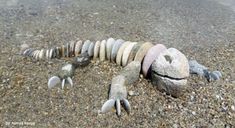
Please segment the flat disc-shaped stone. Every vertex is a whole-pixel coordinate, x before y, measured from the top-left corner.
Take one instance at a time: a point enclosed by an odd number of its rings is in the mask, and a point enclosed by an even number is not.
[[[116,63],[119,65],[121,65],[122,57],[123,53],[125,49],[131,42],[127,41],[123,43],[119,49],[116,57]]]
[[[125,41],[121,39],[117,39],[119,40],[116,40],[113,46],[111,54],[111,61],[115,62],[117,54],[118,51],[121,46],[124,42]]]
[[[75,42],[73,41],[71,42],[70,43],[70,54],[69,52],[70,56],[74,56],[75,46]]]
[[[82,54],[86,52],[88,52],[89,47],[91,42],[90,40],[86,40],[83,45],[81,53]]]
[[[162,51],[167,50],[167,48],[162,44],[156,44],[156,45],[150,48],[144,58],[142,66],[142,70],[144,77],[147,77],[147,75],[149,71],[150,66],[151,66],[154,61],[159,55]]]
[[[89,47],[88,50],[88,54],[89,56],[93,56],[94,54],[94,44],[95,43],[91,42]]]
[[[134,60],[134,61],[138,61],[142,62],[143,59],[147,52],[153,45],[152,43],[148,42],[147,42],[143,44],[137,52],[135,57]]]
[[[109,38],[106,43],[106,56],[107,60],[111,60],[111,53],[113,45],[115,41],[113,38]]]
[[[50,58],[49,57],[49,49],[47,49],[46,52],[46,59]]]
[[[81,40],[77,42],[75,46],[75,56],[78,56],[80,54],[83,44]]]
[[[35,53],[34,57],[37,61],[39,57],[40,50],[36,50]]]
[[[99,56],[100,60],[103,61],[105,60],[105,57],[106,53],[104,52],[106,52],[105,48],[106,44],[106,41],[104,39],[101,43],[100,47]]]
[[[98,57],[99,55],[101,42],[99,41],[98,40],[95,44],[94,49],[94,56],[93,57],[94,59]]]
[[[133,47],[138,43],[135,42],[133,42],[129,44],[125,49],[122,56],[122,66],[126,66],[128,61],[129,56]]]
[[[40,59],[43,59],[44,55],[44,51],[46,50],[42,49],[41,50],[39,56]]]
[[[30,56],[32,56],[34,59],[37,51],[38,50],[36,50],[32,52]]]
[[[53,49],[54,48],[50,49],[49,55],[49,59],[52,59],[53,55]]]
[[[64,53],[66,53],[65,56],[65,57],[69,57],[69,47],[70,49],[69,43],[67,43],[65,49],[66,52]]]
[[[135,45],[134,46],[132,49],[128,59],[128,63],[132,62],[134,59],[137,52],[140,48],[143,43],[138,43]]]
[[[130,43],[131,42],[127,41],[126,42],[125,41],[119,49],[117,53],[116,59],[116,63],[119,65],[123,64],[122,63],[122,56],[125,49]]]
[[[60,47],[56,47],[56,58],[60,58],[61,56],[61,48]]]
[[[61,56],[64,57],[65,57],[65,46],[63,44],[61,47]]]

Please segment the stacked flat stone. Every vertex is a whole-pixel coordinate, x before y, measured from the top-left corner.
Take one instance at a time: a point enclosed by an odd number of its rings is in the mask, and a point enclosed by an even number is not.
[[[88,55],[94,59],[100,59],[98,60],[103,61],[107,60],[116,63],[121,66],[125,66],[129,64],[129,63],[133,61],[137,61],[141,63],[142,65],[141,70],[145,77],[147,77],[147,73],[149,72],[151,65],[157,56],[162,50],[166,49],[164,45],[160,44],[155,46],[151,43],[150,42],[140,43],[128,41],[123,41],[125,40],[119,39],[115,40],[114,38],[108,38],[110,39],[100,41],[96,41],[95,43],[89,40],[73,42],[67,43],[59,47],[55,47],[50,49],[37,49],[29,48],[28,45],[22,45],[22,49],[21,52],[23,55],[31,57],[37,60],[45,60],[45,59],[49,60],[55,58],[75,57],[81,54],[88,53]]]
[[[139,43],[135,42],[125,41],[121,39],[116,40],[112,38],[108,38],[110,39],[95,42],[95,43],[89,40],[83,41],[80,40],[76,42],[73,41],[69,43],[64,44],[59,47],[55,47],[50,49],[36,49],[30,48],[25,46],[27,45],[22,46],[23,51],[21,52],[23,55],[31,57],[37,60],[43,60],[47,59],[49,60],[54,58],[75,57],[79,55],[87,52],[90,57],[93,57],[93,59],[98,59],[101,61],[109,60],[108,61],[114,62],[121,66],[125,66],[131,62],[135,60],[136,61],[142,62],[147,52],[150,48],[154,46],[153,44],[148,42],[144,43]],[[145,69],[145,71],[149,69],[149,68]]]

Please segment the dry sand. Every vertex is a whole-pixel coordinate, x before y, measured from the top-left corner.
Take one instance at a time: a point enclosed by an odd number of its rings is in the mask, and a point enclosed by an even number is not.
[[[1,0],[0,5],[0,102],[0,127],[104,127],[218,127],[235,127],[235,58],[234,54],[235,46],[235,15],[231,8],[212,1],[200,0],[147,0],[143,1],[139,0],[132,1],[120,0],[99,0],[95,1],[89,0],[67,0],[46,0],[42,1],[34,0]],[[77,69],[73,78],[74,84],[73,88],[66,87],[63,91],[59,87],[49,91],[47,87],[47,80],[69,60],[65,59],[63,60],[41,61],[38,62],[18,55],[20,44],[27,43],[36,48],[48,48],[79,39],[99,40],[106,39],[109,37],[118,38],[137,42],[148,41],[165,44],[168,47],[174,47],[180,50],[190,59],[195,59],[212,70],[220,70],[224,77],[219,81],[208,83],[204,78],[200,78],[194,75],[189,78],[189,87],[186,93],[181,98],[174,98],[158,91],[149,81],[140,77],[139,81],[136,84],[128,86],[128,91],[133,91],[134,95],[128,97],[132,110],[129,116],[123,109],[121,117],[117,116],[114,110],[106,114],[99,114],[102,104],[108,99],[108,91],[112,76],[122,69],[115,64],[104,62],[94,62],[82,69]]]

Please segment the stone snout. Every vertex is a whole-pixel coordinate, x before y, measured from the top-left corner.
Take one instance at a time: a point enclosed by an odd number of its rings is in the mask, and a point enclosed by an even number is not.
[[[152,65],[152,74],[151,72],[152,81],[153,85],[157,86],[158,90],[162,91],[160,92],[165,92],[168,94],[174,96],[172,97],[177,97],[181,96],[187,87],[187,78],[189,75],[189,66],[188,61],[184,54],[182,53],[178,50],[174,48],[170,48],[160,53],[155,60]]]

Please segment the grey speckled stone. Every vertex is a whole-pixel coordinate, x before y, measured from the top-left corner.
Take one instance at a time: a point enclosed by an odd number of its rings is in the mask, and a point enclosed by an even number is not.
[[[151,74],[152,76],[152,81],[153,85],[157,86],[157,89],[162,92],[166,92],[168,94],[173,96],[174,97],[179,97],[184,94],[184,93],[186,89],[187,87],[188,89],[187,80],[185,79],[178,80],[167,78],[168,77],[163,77],[153,73]]]
[[[83,45],[82,48],[81,54],[85,54],[83,53],[88,52],[89,47],[91,42],[90,40],[86,40]]]
[[[121,46],[124,42],[125,41],[121,39],[117,39],[119,40],[116,40],[113,46],[111,54],[111,61],[114,62],[115,62],[117,54],[118,51]]]
[[[189,67],[187,58],[181,52],[174,48],[170,48],[166,50],[165,50],[159,54],[156,59],[152,65],[151,75],[152,79],[151,78],[153,85],[156,85],[159,90],[162,91],[166,92],[166,93],[171,95],[175,97],[178,97],[182,95],[185,89],[185,88],[189,87],[187,85],[187,78],[189,75]]]
[[[133,61],[134,61],[135,56],[137,52],[143,43],[138,43],[135,45],[134,46],[132,49],[130,55],[129,53],[128,63],[132,62]]]
[[[159,54],[152,65],[152,70],[153,70],[159,74],[161,75],[170,77],[179,79],[183,78],[187,78],[189,75],[189,66],[188,61],[184,54],[177,50],[178,49],[172,48],[168,48],[170,49],[165,50]]]
[[[141,67],[141,63],[138,61],[132,61],[132,62],[128,64],[125,68],[120,71],[120,75],[122,75],[126,77],[127,83],[128,84],[132,84],[138,80],[139,78],[140,71]]]

